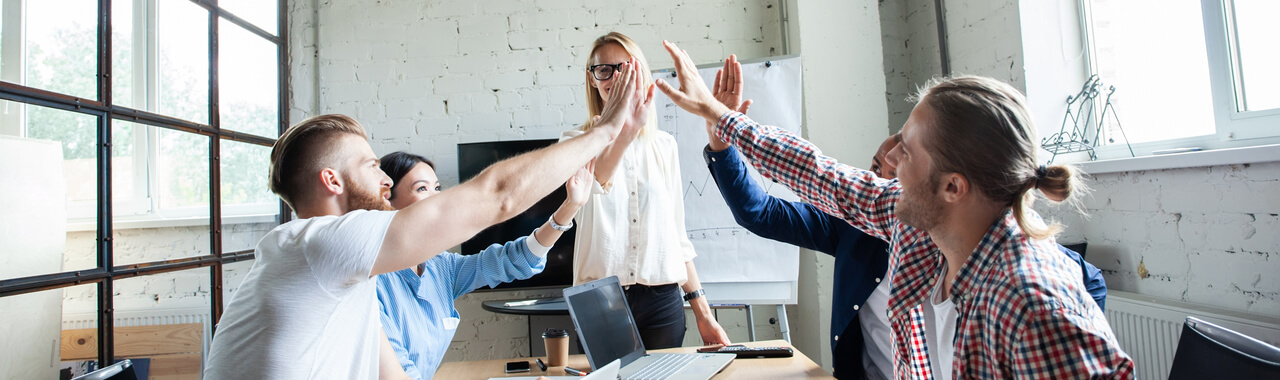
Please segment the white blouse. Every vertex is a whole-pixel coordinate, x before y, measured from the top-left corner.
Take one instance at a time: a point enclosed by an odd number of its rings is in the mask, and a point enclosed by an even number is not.
[[[576,215],[577,228],[574,259],[575,286],[615,274],[622,285],[642,284],[651,286],[684,283],[687,279],[686,263],[696,256],[685,229],[683,193],[676,141],[670,134],[653,128],[637,137],[626,150],[610,181],[604,186],[594,180],[592,196]],[[578,129],[562,133],[561,141],[584,133]]]

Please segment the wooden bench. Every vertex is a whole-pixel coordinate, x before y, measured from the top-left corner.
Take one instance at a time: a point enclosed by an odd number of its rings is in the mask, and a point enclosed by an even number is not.
[[[160,380],[183,379],[200,379],[202,370],[201,366],[204,334],[202,323],[120,327],[114,327],[115,341],[114,353],[117,358],[150,358],[150,379]],[[97,344],[97,328],[86,329],[62,330],[61,341],[61,357],[63,361],[98,360]]]

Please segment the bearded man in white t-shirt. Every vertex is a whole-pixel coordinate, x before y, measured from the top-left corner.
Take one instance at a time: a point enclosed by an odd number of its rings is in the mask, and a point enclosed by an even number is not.
[[[395,212],[387,201],[392,182],[382,171],[361,124],[342,114],[312,117],[288,129],[277,141],[271,153],[270,188],[295,210],[298,219],[274,228],[257,244],[254,265],[218,323],[204,375],[206,379],[349,379],[406,378],[380,327],[373,276],[415,266],[476,234],[483,229],[519,214],[555,189],[610,144],[621,133],[636,133],[652,105],[652,88],[640,88],[639,72],[625,71],[624,91],[618,91],[601,117],[602,125],[579,137],[497,163],[468,182]]]

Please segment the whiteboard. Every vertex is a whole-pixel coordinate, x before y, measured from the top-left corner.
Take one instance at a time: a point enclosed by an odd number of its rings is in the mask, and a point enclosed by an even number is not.
[[[704,119],[682,110],[659,91],[654,99],[659,128],[675,137],[679,148],[680,168],[684,189],[686,229],[697,254],[694,260],[700,280],[707,290],[707,296],[713,303],[774,304],[796,304],[796,284],[798,276],[798,250],[796,246],[762,238],[739,226],[733,218],[708,169],[703,157],[703,150],[708,142]],[[760,123],[777,126],[799,134],[802,120],[801,85],[801,60],[798,55],[760,59],[742,63],[744,83],[743,98],[754,100],[747,114]],[[793,202],[799,198],[783,186],[762,178],[754,168],[749,166],[750,173],[770,194]],[[722,64],[699,66],[699,71],[709,88]],[[654,79],[661,78],[674,86],[679,86],[672,69],[664,69],[653,72]]]

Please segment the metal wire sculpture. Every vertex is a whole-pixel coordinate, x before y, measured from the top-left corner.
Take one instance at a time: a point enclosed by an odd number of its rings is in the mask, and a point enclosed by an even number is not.
[[[1087,152],[1091,161],[1097,159],[1096,149],[1103,135],[1103,128],[1108,129],[1106,136],[1109,143],[1115,143],[1114,130],[1118,130],[1133,157],[1133,150],[1124,132],[1115,109],[1110,101],[1117,88],[1113,85],[1108,87],[1104,97],[1102,91],[1103,83],[1098,75],[1091,75],[1077,94],[1068,96],[1066,111],[1060,131],[1041,140],[1041,147],[1054,155],[1047,161],[1051,164],[1058,155],[1066,153]],[[1097,103],[1101,96],[1103,104],[1100,108]],[[1112,122],[1108,123],[1108,115]]]

